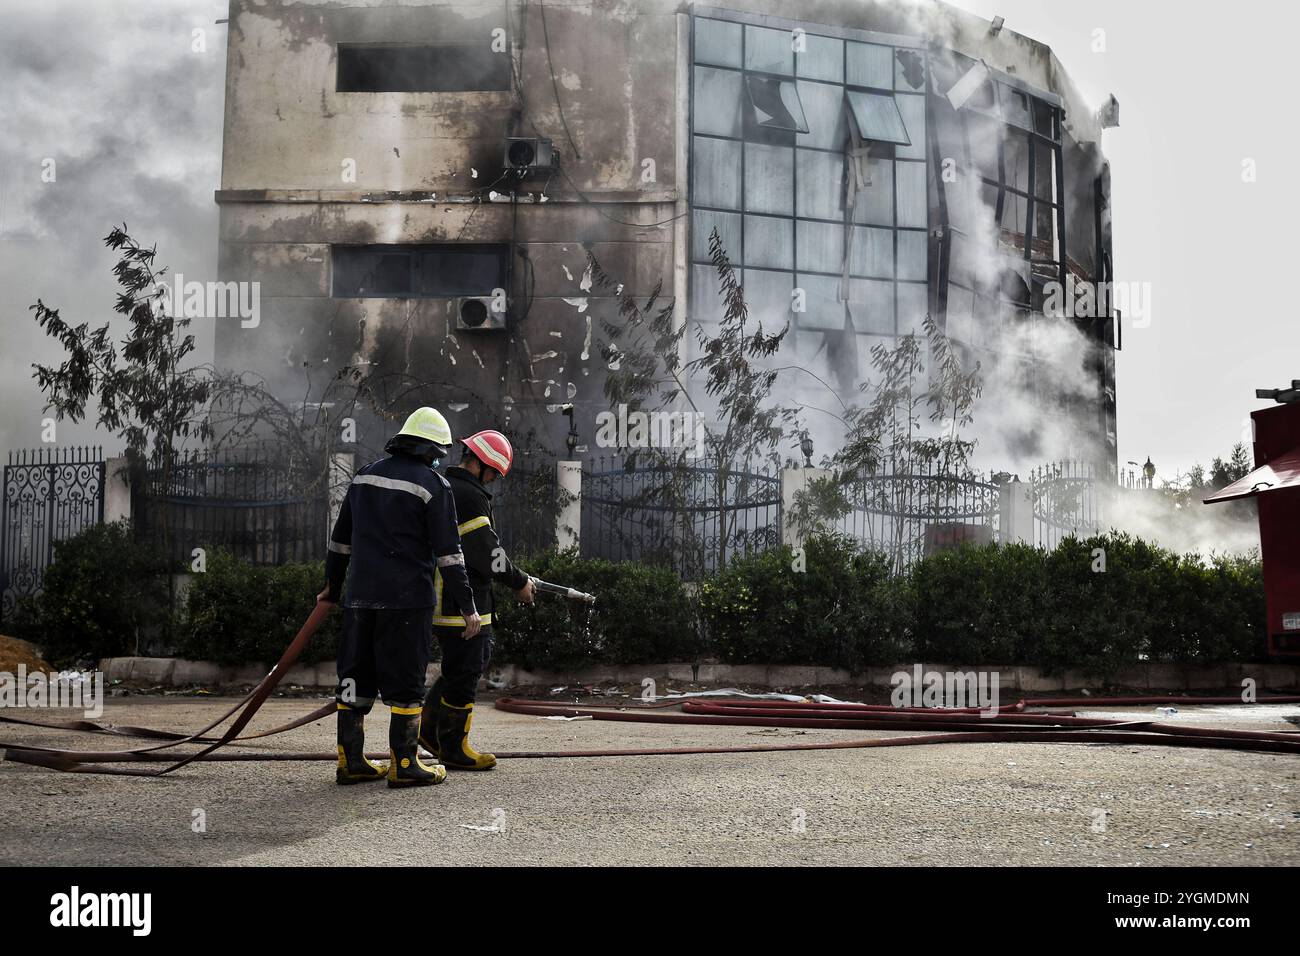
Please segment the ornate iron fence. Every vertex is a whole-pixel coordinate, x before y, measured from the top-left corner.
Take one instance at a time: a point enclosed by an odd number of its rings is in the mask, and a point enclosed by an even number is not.
[[[754,553],[774,546],[780,542],[781,475],[774,468],[725,466],[716,460],[702,459],[680,464],[663,465],[615,457],[593,459],[584,471],[581,504],[581,549],[583,557],[638,561],[669,566],[690,580],[724,567],[732,555]]]
[[[319,470],[289,465],[277,460],[275,453],[259,446],[219,452],[216,457],[200,452],[177,456],[168,470],[155,461],[141,479],[133,481],[133,518],[138,535],[167,551],[171,559],[188,567],[197,547],[209,552],[220,547],[255,565],[276,565],[294,561],[321,560],[328,534],[329,508],[329,469],[322,463]]]
[[[104,512],[105,463],[101,448],[85,446],[69,448],[49,448],[9,453],[3,474],[3,492],[0,499],[0,611],[8,616],[19,598],[33,596],[41,590],[45,570],[53,559],[54,544],[102,521]]]
[[[532,468],[512,467],[508,477],[492,484],[494,522],[502,548],[513,557],[539,553],[553,548],[556,543],[556,527],[561,504],[555,466],[552,462]]]
[[[1000,497],[1000,487],[976,472],[946,473],[933,462],[918,461],[909,463],[886,462],[878,472],[849,483],[842,488],[847,511],[836,524],[836,530],[857,542],[862,547],[885,554],[892,560],[894,572],[900,574],[924,557],[944,547],[967,542],[977,544],[990,543],[998,538]]]
[[[1030,474],[1030,481],[1033,489],[1035,521],[1035,539],[1038,545],[1050,551],[1055,549],[1062,539],[1074,534],[1081,537],[1096,534],[1102,524],[1102,508],[1099,498],[1096,466],[1091,461],[1065,460],[1038,467]]]

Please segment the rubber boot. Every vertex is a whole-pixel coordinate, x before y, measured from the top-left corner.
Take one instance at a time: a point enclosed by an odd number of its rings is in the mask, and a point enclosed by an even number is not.
[[[494,754],[477,752],[470,745],[468,740],[473,716],[473,703],[460,707],[449,704],[444,698],[439,701],[438,726],[439,758],[445,766],[452,769],[473,770],[490,770],[497,764]]]
[[[389,737],[392,758],[388,770],[387,778],[389,788],[435,785],[444,781],[447,771],[438,764],[425,764],[418,756],[418,743],[421,707],[418,703],[407,706],[391,706]]]
[[[335,781],[342,786],[380,780],[387,776],[388,768],[368,760],[364,753],[364,712],[343,703],[337,703],[337,740],[338,762]]]
[[[419,744],[435,757],[440,757],[440,747],[437,728],[439,707],[444,684],[443,679],[440,675],[426,695],[421,716],[419,738]]]

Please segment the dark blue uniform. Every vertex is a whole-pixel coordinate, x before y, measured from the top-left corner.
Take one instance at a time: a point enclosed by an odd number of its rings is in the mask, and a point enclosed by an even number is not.
[[[461,550],[454,499],[447,481],[416,457],[400,453],[364,466],[353,478],[328,543],[326,574],[331,599],[338,599],[346,576],[345,618],[338,659],[339,700],[365,713],[378,695],[392,705],[418,704],[424,697],[425,675],[430,657],[436,587],[466,613],[477,613]]]

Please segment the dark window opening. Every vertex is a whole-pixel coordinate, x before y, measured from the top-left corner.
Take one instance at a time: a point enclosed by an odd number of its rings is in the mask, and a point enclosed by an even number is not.
[[[508,246],[492,244],[411,244],[404,245],[338,246],[333,247],[333,296],[339,298],[366,297],[397,298],[447,298],[465,296],[486,296],[505,286]]]
[[[339,45],[336,90],[340,92],[439,92],[506,91],[511,90],[511,57],[508,51],[495,52],[486,36],[481,43],[446,45]]]
[[[860,138],[864,140],[906,146],[911,145],[911,140],[895,99],[893,95],[850,90],[845,95]]]

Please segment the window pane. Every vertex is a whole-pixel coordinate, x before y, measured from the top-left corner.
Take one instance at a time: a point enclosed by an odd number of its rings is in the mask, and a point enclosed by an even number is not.
[[[887,143],[906,144],[910,142],[907,130],[893,95],[849,90],[846,94],[859,136],[865,140]]]
[[[440,297],[471,295],[486,295],[505,285],[505,270],[508,248],[501,246],[465,245],[447,245],[439,247],[422,247],[425,251],[414,253],[416,268],[416,292],[422,295]]]
[[[745,207],[746,211],[789,215],[793,215],[794,183],[794,150],[788,147],[778,147],[747,143],[745,147]]]
[[[745,79],[749,101],[754,111],[754,122],[761,128],[805,133],[809,131],[804,111],[794,82],[746,74]]]
[[[802,217],[826,219],[842,219],[843,169],[844,161],[841,155],[798,149],[798,215]]]
[[[898,335],[913,334],[919,336],[924,336],[923,321],[928,309],[928,292],[927,285],[899,282],[896,289],[897,307]]]
[[[716,270],[712,265],[692,265],[691,270],[690,295],[691,321],[720,322],[724,311],[721,286]],[[736,270],[737,281],[743,281],[743,270]]]
[[[849,85],[892,89],[894,74],[892,48],[879,45],[849,42],[846,51],[846,80]]]
[[[904,227],[915,227],[924,228],[928,226],[926,186],[926,166],[923,162],[895,162],[895,174],[897,181],[897,225]]]
[[[844,252],[844,228],[841,224],[799,221],[797,230],[798,260],[798,270],[837,274],[842,273]]]
[[[1029,98],[1024,92],[1000,83],[998,91],[1004,120],[1009,124],[1026,130],[1033,129]]]
[[[1013,130],[1008,130],[1004,142],[1004,182],[1008,185],[1016,188],[1023,192],[1029,192],[1029,139],[1023,134]]]
[[[1054,160],[1055,148],[1038,140],[1034,145],[1033,165],[1035,170],[1035,197],[1042,199],[1053,200],[1057,198]]]
[[[741,24],[703,18],[695,18],[694,50],[695,62],[740,68],[741,64]]]
[[[511,54],[507,51],[493,52],[491,38],[485,35],[481,43],[448,45],[403,46],[395,45],[338,45],[336,88],[337,92],[428,92],[507,91],[511,89]]]
[[[793,275],[787,272],[771,272],[746,268],[744,283],[746,302],[751,316],[761,322],[766,332],[776,332],[791,319],[791,292],[793,285]]]
[[[693,200],[696,205],[735,209],[740,207],[741,162],[741,143],[695,136],[693,140],[692,174],[693,180]]]
[[[738,138],[742,135],[741,92],[742,73],[732,71],[715,69],[708,67],[695,67],[693,130],[698,133],[708,133]]]
[[[898,278],[903,279],[924,281],[927,277],[927,256],[928,252],[927,233],[920,231],[900,230],[897,235],[898,265]]]
[[[809,132],[800,136],[797,142],[799,146],[841,150],[845,147],[848,134],[843,101],[843,90],[842,86],[808,81],[798,81],[798,92],[805,111]]]
[[[745,263],[747,267],[756,267],[792,270],[794,266],[793,219],[746,215],[745,220]]]
[[[382,297],[387,296],[404,297],[411,295],[411,268],[409,252],[401,247],[384,250],[373,247],[337,246],[332,249],[333,281],[333,296],[338,297]]]
[[[832,81],[838,83],[842,81],[844,65],[844,42],[838,39],[813,35],[805,35],[805,51],[796,55],[798,75],[807,78]]]
[[[854,275],[881,278],[892,278],[894,274],[894,231],[890,229],[862,227],[854,227],[851,270]]]
[[[692,260],[699,262],[711,262],[709,243],[712,231],[717,229],[725,251],[733,263],[741,262],[743,257],[741,226],[741,218],[740,214],[708,211],[704,210],[695,210],[692,214]]]
[[[893,334],[895,330],[894,307],[894,282],[888,281],[853,279],[850,283],[850,301],[855,329],[859,332]]]
[[[798,287],[804,290],[806,311],[795,315],[795,322],[799,328],[827,331],[840,331],[844,328],[846,315],[844,304],[838,298],[840,279],[833,277],[799,274],[797,278]]]
[[[910,146],[898,146],[895,153],[896,158],[926,159],[926,117],[924,96],[899,94],[895,99],[909,138],[911,142]]]
[[[793,74],[793,37],[790,32],[751,26],[745,26],[745,69],[788,75]]]
[[[857,192],[854,222],[892,226],[894,219],[894,190],[893,161],[873,159],[867,162],[871,183]]]

